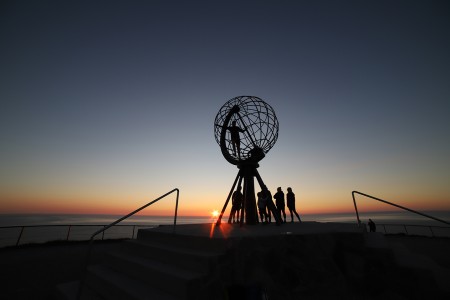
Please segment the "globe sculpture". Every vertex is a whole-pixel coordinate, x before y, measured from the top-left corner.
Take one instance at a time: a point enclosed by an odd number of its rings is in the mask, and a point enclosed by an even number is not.
[[[240,215],[240,222],[241,226],[245,223],[250,225],[258,223],[254,182],[255,176],[263,192],[267,190],[257,170],[259,160],[260,162],[274,145],[278,138],[279,124],[273,108],[261,99],[254,96],[240,96],[227,101],[221,108],[215,118],[214,125],[214,132],[216,141],[219,145],[224,158],[230,163],[237,166],[239,170],[235,180],[216,224],[220,226],[222,217],[224,213],[235,188],[238,182],[237,190],[240,191],[243,183],[243,198],[242,211]],[[228,222],[230,223],[231,219],[231,212]]]

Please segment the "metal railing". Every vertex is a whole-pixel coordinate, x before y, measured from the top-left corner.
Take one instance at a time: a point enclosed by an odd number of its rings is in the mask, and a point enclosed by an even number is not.
[[[82,290],[85,282],[88,264],[89,264],[90,257],[92,250],[94,239],[97,235],[105,231],[113,226],[130,217],[151,205],[162,199],[172,193],[176,191],[177,192],[174,219],[174,225],[173,229],[175,233],[175,231],[177,216],[178,203],[179,195],[179,190],[180,189],[176,188],[172,190],[154,200],[123,217],[115,221],[103,228],[95,232],[91,237],[89,243],[88,251],[86,257],[83,274],[81,280],[78,290],[77,295],[77,299],[81,299]]]
[[[380,232],[379,228],[383,228],[384,234],[404,234],[412,236],[424,236],[439,237],[443,237],[450,238],[450,227],[444,226],[429,225],[397,224],[389,224],[377,223],[377,232]],[[418,229],[421,232],[417,232]],[[396,230],[392,228],[398,229]]]
[[[445,224],[450,225],[450,222],[445,221],[435,217],[413,210],[397,204],[392,203],[388,201],[363,193],[356,191],[352,191],[352,196],[356,213],[357,220],[358,226],[362,225],[360,220],[356,202],[355,193],[381,202],[405,210],[434,220]]]
[[[84,232],[77,232],[77,229],[82,228],[93,228],[100,227],[104,228],[108,225],[100,224],[51,224],[47,225],[29,225],[7,226],[1,226],[0,229],[1,231],[6,230],[12,231],[16,231],[17,233],[16,237],[10,237],[11,243],[4,244],[3,241],[0,241],[0,248],[6,246],[18,246],[28,242],[24,241],[24,233],[31,231],[29,230],[46,228],[55,229],[55,230],[61,228],[57,233],[53,233],[53,236],[58,236],[59,238],[40,239],[40,242],[63,241],[85,241],[90,239],[88,237],[92,236],[92,231],[88,233],[86,229]],[[125,234],[115,234],[121,236],[115,238],[126,238],[130,235],[130,238],[135,238],[136,228],[142,227],[144,228],[153,227],[157,225],[148,225],[126,224],[123,225],[116,225],[115,227],[131,228],[131,233]],[[83,239],[75,239],[72,237],[78,235],[87,237]],[[105,240],[105,232],[103,232],[101,240]],[[68,230],[64,230],[65,227]],[[34,238],[34,244],[36,241]]]

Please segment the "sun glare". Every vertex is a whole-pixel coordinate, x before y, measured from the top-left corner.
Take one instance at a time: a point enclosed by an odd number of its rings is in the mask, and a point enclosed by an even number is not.
[[[215,210],[211,212],[212,217],[214,217],[214,218],[219,216],[219,212],[216,210]]]

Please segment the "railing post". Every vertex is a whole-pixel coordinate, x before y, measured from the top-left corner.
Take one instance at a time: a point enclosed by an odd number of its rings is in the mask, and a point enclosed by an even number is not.
[[[404,228],[407,235],[409,235],[409,233],[408,233],[406,225],[404,225]]]
[[[71,226],[73,225],[69,225],[68,231],[67,234],[66,241],[70,240],[69,239],[70,232],[71,230]]]
[[[175,209],[174,220],[173,233],[175,233],[176,224],[177,220],[177,216],[178,204],[179,195],[179,191],[180,190],[176,189],[177,194],[176,199],[176,204]]]
[[[383,226],[385,234],[387,234],[386,227],[383,223]]]
[[[355,210],[357,218],[358,226],[359,227],[361,226],[361,222],[360,220],[358,211],[356,202],[354,193],[356,192],[354,191],[352,191],[352,194],[354,205]]]
[[[105,230],[104,230],[102,232],[102,240],[104,240]],[[103,228],[105,229],[106,226],[103,226]]]
[[[132,237],[130,238],[134,239],[134,237],[135,229],[136,225],[133,225]]]
[[[23,232],[25,228],[25,226],[22,226],[21,231],[19,235],[18,239],[16,243],[16,246],[18,246],[22,236]]]
[[[434,235],[433,229],[432,231],[432,226],[429,226],[430,232],[431,230],[432,237],[436,237]]]

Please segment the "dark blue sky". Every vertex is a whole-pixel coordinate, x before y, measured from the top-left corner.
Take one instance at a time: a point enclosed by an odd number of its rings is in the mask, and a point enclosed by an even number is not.
[[[138,203],[177,186],[184,190],[186,207],[220,208],[237,171],[223,159],[213,136],[213,121],[216,113],[227,100],[240,95],[255,95],[267,101],[276,111],[280,124],[280,139],[261,164],[260,172],[270,188],[291,186],[302,198],[302,206],[309,210],[351,206],[350,191],[356,189],[415,206],[427,203],[434,208],[449,208],[450,150],[450,4],[446,1],[3,1],[0,10],[0,71],[2,108],[0,114],[0,180],[1,200],[10,211],[18,211],[17,199],[37,198],[24,203],[35,205],[35,211],[43,211],[49,206],[41,199],[76,199],[87,208],[95,198],[100,208],[103,199],[115,199],[110,206],[122,207],[123,201]],[[59,210],[77,210],[72,200],[60,201]]]

